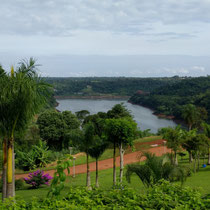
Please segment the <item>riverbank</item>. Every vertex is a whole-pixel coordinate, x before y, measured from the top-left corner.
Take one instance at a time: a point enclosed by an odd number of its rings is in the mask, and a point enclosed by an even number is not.
[[[116,99],[127,100],[131,97],[129,96],[122,96],[106,95],[100,95],[84,96],[77,96],[74,95],[70,96],[54,96],[56,100],[57,99],[61,99],[59,100],[66,99]]]

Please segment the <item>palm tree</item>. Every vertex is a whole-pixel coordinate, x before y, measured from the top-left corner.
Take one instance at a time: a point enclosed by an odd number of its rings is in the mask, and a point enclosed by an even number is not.
[[[193,126],[196,122],[198,119],[198,111],[195,105],[191,104],[188,104],[184,106],[182,114],[182,117],[188,126],[188,129],[191,130]]]
[[[11,73],[6,75],[0,82],[2,83],[1,87],[0,98],[0,114],[1,134],[7,138],[7,197],[14,197],[14,183],[13,176],[14,178],[13,161],[14,140],[16,131],[20,132],[24,130],[32,118],[42,107],[46,102],[50,92],[49,90],[49,86],[44,83],[37,74],[36,69],[35,61],[32,57],[28,62],[23,60],[15,72],[13,66],[11,69]]]
[[[164,132],[163,138],[167,140],[167,147],[172,149],[174,153],[174,164],[177,165],[178,165],[177,153],[181,148],[181,144],[183,140],[185,132],[178,126],[174,129],[172,128],[168,128],[165,133]]]
[[[69,133],[69,136],[72,141],[74,146],[80,150],[81,152],[85,152],[86,154],[87,174],[86,179],[86,185],[88,189],[91,189],[90,169],[89,168],[89,160],[90,150],[94,144],[94,127],[92,123],[90,122],[83,126],[82,130],[78,129],[74,130]]]
[[[182,142],[182,146],[189,154],[189,163],[192,163],[193,159],[193,139],[196,137],[197,133],[197,129],[193,129],[187,132],[186,130],[184,137],[184,141]]]
[[[99,187],[98,176],[98,160],[102,154],[103,154],[106,149],[108,145],[107,142],[106,142],[98,136],[95,136],[94,139],[94,146],[90,148],[89,152],[90,156],[96,159],[96,179],[95,183],[96,187]]]
[[[3,156],[2,173],[2,199],[3,201],[6,197],[6,182],[7,178],[6,180],[7,163],[7,140],[5,134],[5,130],[2,122],[0,122],[0,136],[4,137],[3,138],[2,145],[3,152]],[[7,78],[5,77],[6,75],[6,73],[0,64],[0,90],[2,90],[5,84]]]
[[[129,164],[127,167],[126,178],[128,182],[130,182],[131,176],[134,173],[140,178],[143,184],[147,187],[151,187],[161,179],[165,179],[171,181],[181,181],[181,183],[183,183],[188,175],[189,171],[182,167],[171,164],[170,159],[166,156],[158,157],[153,154],[149,153],[145,153],[142,155],[146,157],[146,160],[144,164],[145,165],[135,164]]]
[[[208,165],[210,165],[210,124],[204,123],[202,125],[204,132],[204,133],[208,139],[206,142],[206,144],[208,148]]]

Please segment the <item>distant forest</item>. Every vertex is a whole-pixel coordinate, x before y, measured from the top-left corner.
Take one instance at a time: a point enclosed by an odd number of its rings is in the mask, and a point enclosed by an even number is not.
[[[45,78],[48,83],[52,84],[55,90],[55,96],[86,96],[103,95],[126,96],[131,96],[139,90],[145,92],[150,92],[157,88],[159,88],[168,84],[173,84],[182,79],[178,77],[164,78],[136,78],[114,77],[91,77],[87,78]]]

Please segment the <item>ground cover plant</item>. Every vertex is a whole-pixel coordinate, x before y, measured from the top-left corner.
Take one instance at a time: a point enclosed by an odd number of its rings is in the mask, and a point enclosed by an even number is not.
[[[40,200],[36,199],[29,202],[25,202],[24,200],[18,200],[15,202],[11,200],[7,200],[3,203],[1,203],[1,208],[4,209],[8,208],[13,209],[208,209],[210,206],[210,197],[202,197],[201,193],[188,187],[184,187],[184,188],[177,184],[172,184],[167,181],[161,180],[158,183],[144,193],[139,193],[131,189],[127,188],[121,189],[114,189],[107,191],[96,189],[88,191],[84,188],[70,188],[68,194],[62,198],[58,198],[54,199],[47,198]]]

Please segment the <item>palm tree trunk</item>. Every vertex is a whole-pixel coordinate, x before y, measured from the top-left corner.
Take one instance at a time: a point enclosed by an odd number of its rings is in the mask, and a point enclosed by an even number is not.
[[[117,185],[116,184],[116,149],[115,142],[114,140],[114,144],[113,157],[113,186]]]
[[[96,182],[95,185],[97,189],[99,187],[98,176],[98,158],[96,158]]]
[[[196,163],[197,155],[195,155],[194,162],[194,173],[196,173]]]
[[[13,166],[13,149],[14,145],[13,138],[9,139],[7,147],[7,161],[8,159],[7,164],[7,198],[12,197],[14,197],[14,193],[13,180],[14,173]]]
[[[90,189],[91,191],[91,181],[90,176],[89,163],[89,157],[88,153],[86,153],[87,161],[87,174],[86,185],[89,191]]]
[[[6,191],[7,193],[7,140],[5,137],[3,140],[3,160],[2,175],[2,199],[3,201],[6,197],[7,195]]]
[[[120,183],[122,183],[123,175],[124,161],[124,151],[122,145],[122,144],[121,142],[119,147],[120,155]]]
[[[189,155],[189,163],[192,163],[193,159],[192,152],[190,151],[188,151]]]
[[[175,155],[174,160],[174,164],[177,165],[178,165],[178,160],[177,153],[178,152],[174,151],[174,157]]]
[[[199,151],[198,156],[197,169],[197,171],[199,171],[200,165],[200,153]]]

